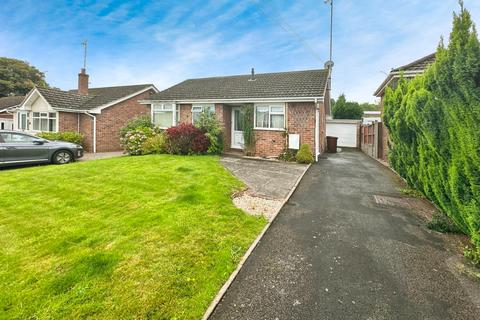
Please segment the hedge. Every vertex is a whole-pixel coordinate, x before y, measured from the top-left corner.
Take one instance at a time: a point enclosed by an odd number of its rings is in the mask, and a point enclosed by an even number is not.
[[[84,137],[81,133],[77,132],[42,132],[37,134],[38,137],[54,141],[62,141],[74,143],[83,146],[84,144]]]
[[[461,13],[454,16],[453,29],[448,47],[443,46],[443,40],[438,47],[435,63],[429,67],[425,74],[408,81],[401,79],[396,89],[387,89],[384,104],[384,122],[390,133],[389,163],[412,186],[418,189],[443,210],[463,232],[469,235],[475,248],[469,254],[480,261],[480,43],[469,13],[461,3]]]

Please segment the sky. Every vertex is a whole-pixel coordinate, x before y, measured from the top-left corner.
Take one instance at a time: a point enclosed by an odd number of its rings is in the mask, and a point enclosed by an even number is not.
[[[329,57],[329,39],[330,7],[321,0],[282,1],[278,0],[195,0],[191,1],[173,0],[138,0],[134,1],[90,0],[75,1],[1,0],[0,13],[0,56],[25,60],[46,73],[46,80],[52,86],[64,89],[77,88],[77,73],[83,65],[83,52],[82,41],[88,40],[87,68],[91,87],[151,83],[161,90],[189,78],[243,74],[248,74],[253,66],[257,73],[315,69],[322,68]],[[334,0],[333,53],[334,66],[332,89],[334,98],[344,92],[349,100],[374,103],[373,93],[391,69],[405,64],[435,51],[442,35],[447,39],[451,29],[453,12],[459,10],[458,0]],[[480,0],[465,0],[465,6],[471,13],[475,23],[480,26]]]

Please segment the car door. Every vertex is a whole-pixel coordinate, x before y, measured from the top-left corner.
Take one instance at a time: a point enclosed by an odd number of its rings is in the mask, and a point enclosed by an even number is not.
[[[3,162],[4,164],[4,146],[3,146],[4,144],[2,136],[0,134],[0,166]]]
[[[0,133],[2,137],[3,143],[2,142],[3,159],[4,163],[45,162],[49,160],[49,149],[47,145],[41,142],[42,140],[33,136],[19,133],[12,133],[9,132],[5,133]]]

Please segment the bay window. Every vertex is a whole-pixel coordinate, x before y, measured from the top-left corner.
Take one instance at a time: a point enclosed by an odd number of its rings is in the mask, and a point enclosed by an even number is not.
[[[176,125],[179,119],[179,111],[178,106],[172,103],[156,103],[152,105],[152,120],[155,126],[162,128],[169,128]]]
[[[285,127],[285,105],[272,105],[260,104],[255,106],[255,127],[258,129],[276,129],[283,130]]]
[[[57,113],[53,112],[33,112],[32,115],[33,125],[32,129],[35,131],[54,132],[58,131],[57,130]]]
[[[200,115],[203,113],[214,114],[215,112],[215,107],[213,104],[203,105],[194,104],[193,106],[192,104],[192,123],[194,124],[200,119]]]

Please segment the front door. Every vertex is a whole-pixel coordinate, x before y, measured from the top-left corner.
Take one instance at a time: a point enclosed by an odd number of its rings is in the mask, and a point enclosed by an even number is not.
[[[232,121],[231,148],[239,149],[243,149],[244,144],[243,129],[243,114],[241,111],[241,107],[232,107]]]

